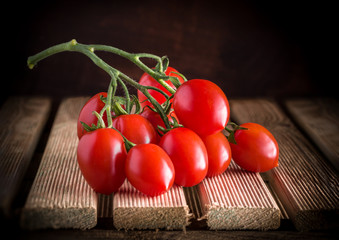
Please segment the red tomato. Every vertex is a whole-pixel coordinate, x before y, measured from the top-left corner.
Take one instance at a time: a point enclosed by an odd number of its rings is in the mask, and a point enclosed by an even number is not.
[[[231,150],[230,145],[227,139],[223,133],[219,131],[219,133],[202,137],[202,139],[206,147],[208,155],[208,168],[207,177],[211,177],[216,176],[224,172],[228,167],[231,161]]]
[[[201,136],[214,134],[223,130],[229,119],[229,103],[224,93],[217,85],[210,81],[199,79],[193,79],[195,80],[190,80],[182,84],[174,95],[173,108],[181,124],[186,127],[194,131]]]
[[[208,167],[208,158],[206,149],[204,144],[200,137],[195,133],[191,130],[186,128],[175,128],[164,135],[159,142],[159,146],[163,148],[167,153],[171,159],[173,163],[175,170],[175,183],[181,186],[188,187],[193,186],[201,182],[205,177],[207,173]]]
[[[126,177],[124,172],[125,162],[127,154],[122,136],[116,131],[110,128],[101,128],[86,134],[80,139],[77,150],[77,160],[81,171],[86,181],[96,192],[109,195],[113,192],[117,191],[124,181]]]
[[[173,95],[167,90],[159,83],[156,80],[146,73],[144,73],[141,77],[139,81],[140,84],[146,86],[152,86],[157,88],[163,91],[169,96]],[[162,94],[158,92],[153,90],[149,90],[149,92],[157,101],[160,104],[165,103],[166,99]],[[176,75],[175,72],[178,72],[177,70],[169,66],[165,72],[166,75],[169,76],[177,77],[182,84],[184,82],[183,78],[178,75]],[[140,103],[141,101],[141,106],[143,107],[147,105],[152,107],[152,104],[148,101],[146,96],[138,90],[137,92]],[[174,86],[169,79],[165,81],[170,87],[174,88]],[[171,103],[173,100],[172,98]],[[173,72],[174,72],[174,73],[170,73]]]
[[[144,117],[148,120],[149,120],[151,124],[152,124],[155,129],[157,129],[157,126],[161,126],[161,127],[165,128],[165,125],[159,113],[155,112],[148,108],[145,108],[143,112],[140,115]],[[176,118],[178,122],[178,120],[174,112],[175,111],[171,111],[169,115],[167,116],[169,120],[169,121],[173,123],[172,117]]]
[[[137,114],[131,114],[127,115],[121,115],[117,117],[113,120],[113,127],[115,128],[123,134],[127,139],[133,143],[137,144],[156,143],[158,142],[157,133],[151,123],[145,118]]]
[[[164,150],[157,145],[153,144],[139,144],[130,149],[127,155],[125,166],[125,170],[127,178],[132,185],[138,190],[143,193],[152,196],[154,196],[162,194],[168,191],[172,186],[174,181],[175,173],[173,164],[170,158]]]
[[[80,122],[83,122],[90,126],[93,124],[97,125],[98,120],[96,116],[92,114],[93,111],[97,111],[99,113],[105,105],[105,103],[100,100],[100,96],[107,97],[107,93],[105,92],[100,92],[95,95],[87,101],[81,110],[78,118],[77,125],[77,130],[78,138],[80,139],[83,135],[87,133]],[[104,112],[103,119],[107,127],[107,116]]]
[[[237,144],[230,143],[232,154],[233,160],[241,167],[249,171],[256,172],[264,172],[278,166],[279,149],[277,142],[274,137],[267,129],[260,125],[255,123],[246,123],[239,126],[249,129],[247,130],[236,130],[234,136]]]

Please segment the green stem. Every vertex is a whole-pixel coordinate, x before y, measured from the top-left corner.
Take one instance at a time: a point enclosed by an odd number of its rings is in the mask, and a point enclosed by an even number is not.
[[[129,92],[126,85],[125,84],[119,77],[118,80],[122,87],[124,92],[126,101],[126,105],[125,105],[127,113],[130,114],[131,112],[131,101],[130,97]]]
[[[142,57],[146,57],[156,59],[162,66],[161,58],[157,56],[150,54],[143,53],[139,54],[134,54],[128,53],[124,51],[113,47],[102,45],[86,45],[77,43],[74,39],[69,42],[64,43],[53,46],[35,55],[28,58],[27,63],[28,66],[31,70],[37,63],[45,58],[58,53],[66,51],[70,51],[79,52],[84,54],[88,57],[99,67],[105,71],[110,75],[111,79],[116,79],[120,77],[127,83],[142,92],[149,100],[153,105],[162,118],[165,124],[166,128],[170,128],[170,124],[168,119],[161,106],[151,95],[148,91],[146,87],[140,84],[123,73],[109,65],[100,58],[93,52],[96,50],[108,51],[123,57],[127,58],[153,77],[157,79],[168,78],[165,74],[162,74],[151,69],[141,62],[139,58]],[[176,91],[169,86],[169,91],[171,92]]]
[[[111,80],[111,84],[110,82],[109,87],[107,93],[107,99],[106,103],[107,107],[106,109],[107,119],[108,126],[109,128],[112,127],[113,123],[112,122],[112,114],[111,116],[112,108],[112,99],[115,95],[116,90],[117,86],[117,82],[115,77],[114,76]]]
[[[140,58],[150,58],[155,60],[159,63],[160,69],[161,72],[163,71],[163,69],[162,58],[158,56],[152,54],[144,53],[138,53],[136,54],[127,52],[117,48],[105,45],[89,45],[87,46],[91,48],[94,50],[110,52],[116,54],[129,60],[132,62],[145,72],[147,73],[154,78],[164,87],[172,94],[174,94],[175,90],[168,84],[163,80],[165,79],[169,79],[169,76],[167,76],[163,73],[158,72],[150,68],[141,61]]]
[[[144,86],[138,83],[132,79],[128,76],[120,72],[120,76],[128,83],[143,93],[149,100],[160,115],[165,124],[166,128],[170,129],[170,124],[168,119],[164,111],[161,106],[149,92],[148,93],[147,87]]]
[[[98,125],[99,123],[101,128],[106,128],[106,126],[101,115],[97,112],[95,111],[93,111],[93,113],[98,119]]]
[[[225,125],[225,130],[230,133],[234,132],[233,131],[233,130],[230,129],[226,126]]]
[[[247,128],[241,127],[237,124],[233,122],[229,122],[225,127],[224,129],[230,134],[227,136],[226,137],[230,143],[237,144],[235,139],[235,135],[234,135],[237,130],[248,130]],[[230,125],[233,128],[231,129],[228,127],[226,127]]]

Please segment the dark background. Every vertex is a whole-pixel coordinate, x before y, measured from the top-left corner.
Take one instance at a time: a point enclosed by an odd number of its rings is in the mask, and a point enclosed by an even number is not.
[[[74,38],[81,43],[105,44],[117,47],[130,52],[146,52],[169,57],[170,65],[185,75],[188,79],[197,78],[208,79],[218,84],[229,98],[246,97],[272,97],[280,99],[297,96],[337,96],[335,82],[338,78],[336,72],[334,47],[332,43],[337,29],[334,25],[334,7],[327,2],[277,1],[211,1],[64,1],[36,3],[32,1],[18,3],[13,1],[2,7],[2,48],[1,103],[11,95],[42,95],[60,99],[68,96],[93,95],[97,92],[106,90],[110,79],[106,73],[95,65],[84,55],[69,52],[57,54],[42,61],[33,70],[29,70],[26,65],[27,57],[56,44],[69,41]],[[101,54],[100,56],[110,64],[138,81],[142,71],[126,60],[111,54]]]

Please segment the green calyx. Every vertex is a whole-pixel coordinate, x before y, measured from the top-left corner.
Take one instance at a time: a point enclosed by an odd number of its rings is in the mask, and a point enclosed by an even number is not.
[[[237,144],[236,140],[235,139],[235,132],[238,130],[247,130],[249,129],[240,126],[233,122],[229,122],[225,128],[225,130],[230,134],[227,137],[227,138],[230,143]]]

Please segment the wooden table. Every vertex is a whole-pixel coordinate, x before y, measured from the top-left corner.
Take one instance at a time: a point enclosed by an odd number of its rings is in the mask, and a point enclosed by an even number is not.
[[[56,102],[49,98],[36,96],[25,97],[13,96],[4,103],[0,110],[0,122],[3,127],[0,131],[0,201],[2,228],[11,235],[23,239],[42,239],[53,238],[72,239],[95,238],[134,239],[142,238],[170,239],[174,238],[187,239],[251,239],[255,238],[262,239],[286,238],[291,239],[334,239],[338,225],[339,191],[338,171],[339,153],[339,102],[334,99],[317,98],[307,99],[287,99],[280,101],[272,99],[230,99],[231,119],[240,124],[244,122],[257,122],[268,128],[277,139],[280,149],[279,167],[262,174],[246,172],[233,164],[219,177],[207,179],[197,186],[190,188],[173,187],[169,193],[158,198],[149,198],[137,192],[126,182],[118,193],[107,196],[96,194],[86,183],[82,177],[76,161],[77,138],[75,129],[78,113],[88,97],[73,97]]]

